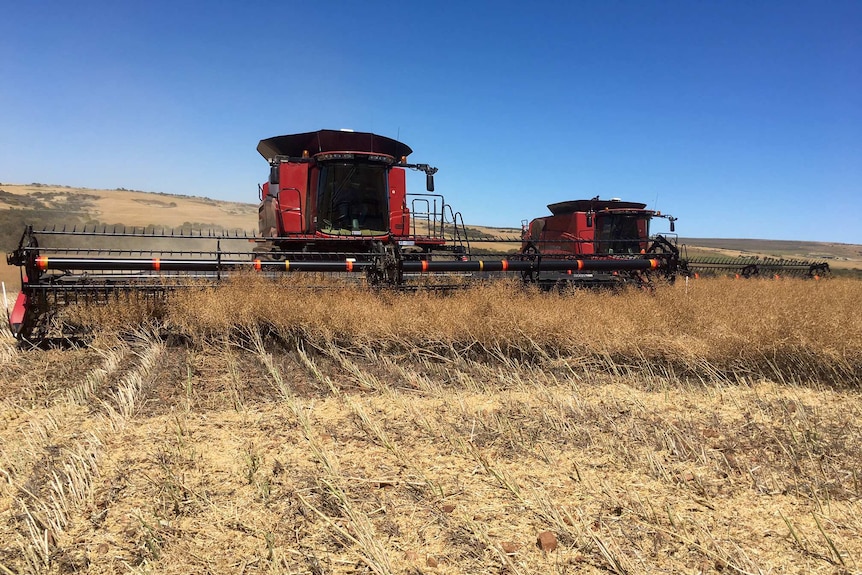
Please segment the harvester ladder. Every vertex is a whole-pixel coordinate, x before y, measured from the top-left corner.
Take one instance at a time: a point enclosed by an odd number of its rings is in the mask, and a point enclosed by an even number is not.
[[[447,204],[444,207],[448,209],[450,215],[453,234],[452,239],[453,245],[461,247],[461,253],[469,255],[470,251],[469,239],[461,212],[453,212],[451,205]]]
[[[439,194],[432,194],[419,193],[407,195],[411,196],[411,235],[420,236],[426,235],[434,239],[443,240],[449,244],[453,251],[466,254],[470,253],[469,239],[461,212],[454,212],[450,204],[446,203],[445,198]]]
[[[466,241],[466,229],[460,212],[454,212],[450,204],[446,202],[444,196],[439,194],[423,193],[407,193],[411,200],[410,210],[411,216],[411,235],[418,236],[425,236],[435,239],[444,240],[463,247]]]

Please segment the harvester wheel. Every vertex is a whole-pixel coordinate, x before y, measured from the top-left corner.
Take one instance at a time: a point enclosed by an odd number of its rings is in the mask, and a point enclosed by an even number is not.
[[[370,284],[376,286],[383,285],[394,286],[402,284],[401,270],[399,264],[401,257],[397,245],[393,244],[385,244],[378,241],[373,244],[372,251],[374,254],[374,266],[368,268],[367,273],[367,279]]]
[[[684,270],[685,266],[681,264],[677,247],[669,241],[664,236],[658,235],[647,250],[647,254],[654,254],[659,256],[666,262],[664,276],[667,281],[672,284],[674,283],[678,272]],[[646,283],[650,284],[651,289],[655,289],[652,285],[652,275],[649,271],[644,273],[647,276]]]

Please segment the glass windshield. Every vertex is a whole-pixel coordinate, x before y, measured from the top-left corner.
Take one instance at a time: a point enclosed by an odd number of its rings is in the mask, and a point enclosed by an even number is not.
[[[322,164],[317,198],[318,220],[318,230],[327,233],[353,235],[380,235],[388,232],[388,203],[386,166],[378,164],[352,163],[331,163]]]
[[[596,243],[596,253],[603,254],[635,254],[645,247],[648,234],[649,219],[643,216],[618,214],[597,214],[596,221],[595,239]]]

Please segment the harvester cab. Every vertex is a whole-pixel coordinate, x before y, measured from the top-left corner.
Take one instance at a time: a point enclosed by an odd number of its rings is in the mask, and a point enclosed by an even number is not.
[[[409,146],[393,139],[369,133],[340,130],[322,130],[313,132],[274,137],[260,141],[257,150],[270,164],[270,178],[260,187],[259,232],[262,239],[258,250],[276,258],[286,252],[313,250],[317,252],[371,251],[383,245],[416,246],[423,252],[460,248],[464,251],[463,221],[458,226],[458,217],[440,194],[433,194],[435,168],[425,164],[407,163],[407,157],[413,152]],[[427,193],[411,194],[406,191],[406,169],[425,171]]]
[[[671,232],[675,231],[673,223],[677,218],[655,211],[646,209],[646,203],[625,202],[617,198],[602,201],[598,196],[589,200],[578,200],[561,202],[547,205],[553,215],[533,219],[524,231],[524,248],[531,244],[546,253],[581,255],[590,254],[598,255],[633,254],[642,253],[650,247],[650,221],[657,217],[668,219],[671,223]]]

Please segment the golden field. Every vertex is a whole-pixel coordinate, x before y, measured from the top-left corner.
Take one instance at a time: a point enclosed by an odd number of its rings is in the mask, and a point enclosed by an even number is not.
[[[538,293],[502,281],[447,295],[309,289],[300,280],[243,276],[218,288],[182,291],[160,306],[131,302],[106,308],[70,310],[69,320],[93,326],[88,346],[42,350],[16,347],[8,336],[0,344],[0,573],[10,573],[514,573],[859,573],[862,561],[862,284],[850,279],[761,281],[699,280],[643,291]]]

